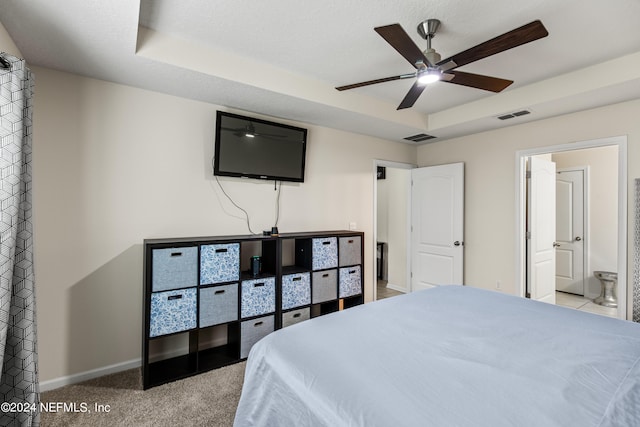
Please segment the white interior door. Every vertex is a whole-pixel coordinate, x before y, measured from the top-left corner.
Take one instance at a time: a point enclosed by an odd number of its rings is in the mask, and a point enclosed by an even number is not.
[[[411,244],[412,248],[411,263],[411,290],[414,291],[431,287],[435,285],[463,284],[463,254],[464,186],[464,163],[457,163],[445,165],[412,169],[412,219]]]
[[[555,244],[556,230],[555,222],[556,211],[555,207],[556,201],[556,172],[555,163],[538,157],[528,157],[528,217],[527,222],[528,226],[527,241],[527,294],[532,299],[555,304]]]
[[[580,295],[584,295],[584,282],[585,272],[584,267],[585,229],[584,219],[585,170],[558,170],[556,184],[556,290]]]

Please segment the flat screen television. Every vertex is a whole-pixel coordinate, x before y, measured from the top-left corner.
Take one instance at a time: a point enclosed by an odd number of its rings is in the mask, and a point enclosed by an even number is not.
[[[270,180],[304,182],[307,129],[272,122],[225,112],[217,111],[216,121],[214,175],[252,178]]]

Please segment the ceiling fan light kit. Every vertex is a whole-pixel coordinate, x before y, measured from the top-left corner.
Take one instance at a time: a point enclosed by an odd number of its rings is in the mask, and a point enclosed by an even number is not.
[[[441,77],[441,72],[436,69],[429,69],[418,74],[417,80],[420,84],[425,85],[439,81]]]
[[[400,109],[412,107],[429,83],[440,81],[496,92],[500,92],[510,85],[514,81],[454,70],[457,68],[490,56],[547,36],[548,32],[541,21],[537,20],[496,37],[443,60],[440,55],[431,46],[431,41],[434,37],[440,25],[440,21],[436,19],[429,19],[420,23],[417,28],[419,35],[427,41],[427,48],[422,52],[399,24],[393,24],[373,29],[382,37],[417,70],[413,73],[394,76],[336,87],[340,91],[391,81],[410,78],[417,79],[398,107]]]

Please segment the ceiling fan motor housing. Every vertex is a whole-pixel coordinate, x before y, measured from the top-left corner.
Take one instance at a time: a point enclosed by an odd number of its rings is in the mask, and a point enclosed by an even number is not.
[[[434,65],[441,61],[441,55],[431,48],[427,49],[423,51],[425,57],[428,59],[429,63]]]

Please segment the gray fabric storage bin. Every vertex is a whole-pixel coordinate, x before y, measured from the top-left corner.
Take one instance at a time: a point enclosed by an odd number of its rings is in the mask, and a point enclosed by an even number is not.
[[[360,266],[354,266],[352,267],[339,268],[339,298],[345,298],[351,296],[362,294],[361,277],[361,270]]]
[[[233,284],[204,288],[200,288],[200,297],[199,301],[200,307],[199,313],[200,327],[206,327],[233,321],[238,320],[238,283]]]
[[[314,304],[337,299],[337,270],[333,269],[334,270],[327,270],[312,273],[312,303]]]
[[[308,307],[299,309],[283,313],[282,316],[282,326],[283,328],[300,322],[306,320],[310,319],[310,308]]]
[[[198,252],[197,247],[179,247],[175,248],[157,249],[152,250],[152,291],[156,292],[188,287],[197,286],[198,280]]]
[[[339,238],[339,266],[357,265],[361,264],[361,236],[351,236],[349,237],[343,237]]]
[[[247,357],[253,345],[265,336],[274,331],[274,316],[273,315],[241,322],[241,336],[240,357],[245,358]]]

